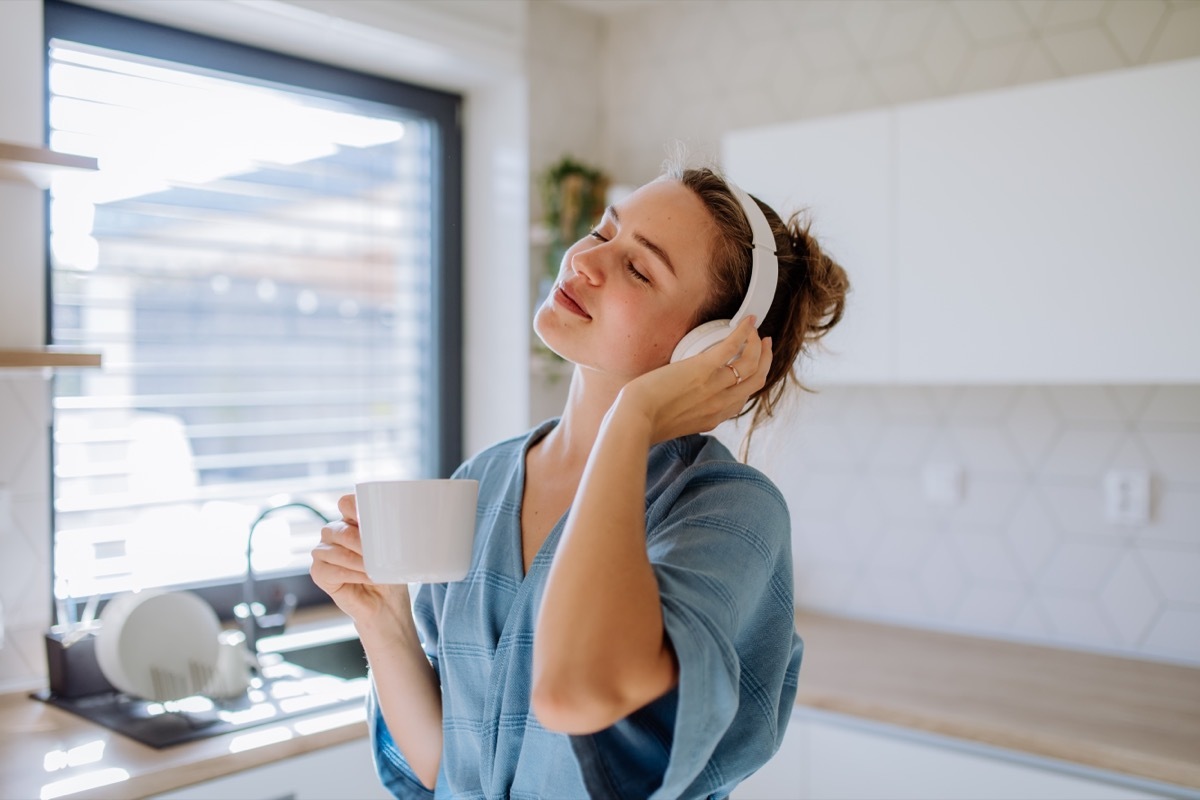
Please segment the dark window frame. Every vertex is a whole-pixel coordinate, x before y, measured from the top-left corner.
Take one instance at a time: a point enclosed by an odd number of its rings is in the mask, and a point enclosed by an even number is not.
[[[285,85],[301,92],[357,98],[418,111],[433,124],[435,135],[433,224],[440,234],[433,242],[432,327],[434,386],[431,423],[426,430],[426,452],[431,453],[430,473],[437,477],[448,477],[463,459],[462,211],[463,197],[461,103],[460,95],[200,34],[58,0],[44,0],[44,53],[56,38]],[[301,606],[329,603],[329,598],[314,585],[307,573],[264,577],[257,580],[259,597],[268,605],[293,592]],[[175,586],[201,594],[224,619],[232,616],[231,607],[242,600],[242,580]],[[49,235],[44,256],[46,343],[52,344],[52,292]],[[49,85],[45,80],[43,106],[47,111],[43,141],[49,141]],[[52,487],[54,452],[51,430],[50,453]],[[55,526],[51,507],[52,551]]]

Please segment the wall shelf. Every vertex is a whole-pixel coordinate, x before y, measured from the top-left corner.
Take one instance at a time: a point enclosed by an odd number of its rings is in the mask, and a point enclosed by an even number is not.
[[[20,369],[50,367],[54,368],[75,367],[101,367],[102,355],[98,353],[74,351],[56,348],[31,348],[29,349],[0,349],[0,369]]]
[[[0,179],[28,184],[41,189],[48,188],[53,175],[60,172],[93,171],[98,168],[97,159],[93,158],[57,152],[46,148],[29,146],[0,141]]]

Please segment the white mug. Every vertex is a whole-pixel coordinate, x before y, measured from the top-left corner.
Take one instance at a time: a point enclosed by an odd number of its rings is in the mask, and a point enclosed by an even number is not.
[[[384,584],[417,583],[438,583],[460,580],[465,577],[470,566],[474,541],[478,487],[478,481],[467,479],[416,479],[359,482],[355,488],[358,517],[366,573],[374,582]]]

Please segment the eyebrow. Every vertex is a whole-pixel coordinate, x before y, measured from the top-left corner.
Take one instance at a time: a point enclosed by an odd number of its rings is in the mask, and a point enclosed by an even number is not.
[[[663,249],[640,233],[634,233],[634,239],[653,253],[664,263],[673,276],[676,276],[676,271],[671,261]],[[619,217],[616,208],[611,205],[607,207],[606,211],[619,225]]]

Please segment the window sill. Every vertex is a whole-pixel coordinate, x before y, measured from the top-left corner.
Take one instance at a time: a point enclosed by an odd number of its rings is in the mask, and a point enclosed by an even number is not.
[[[31,348],[29,349],[0,349],[0,369],[19,369],[42,368],[101,367],[103,357],[98,353],[72,351],[54,348]]]

